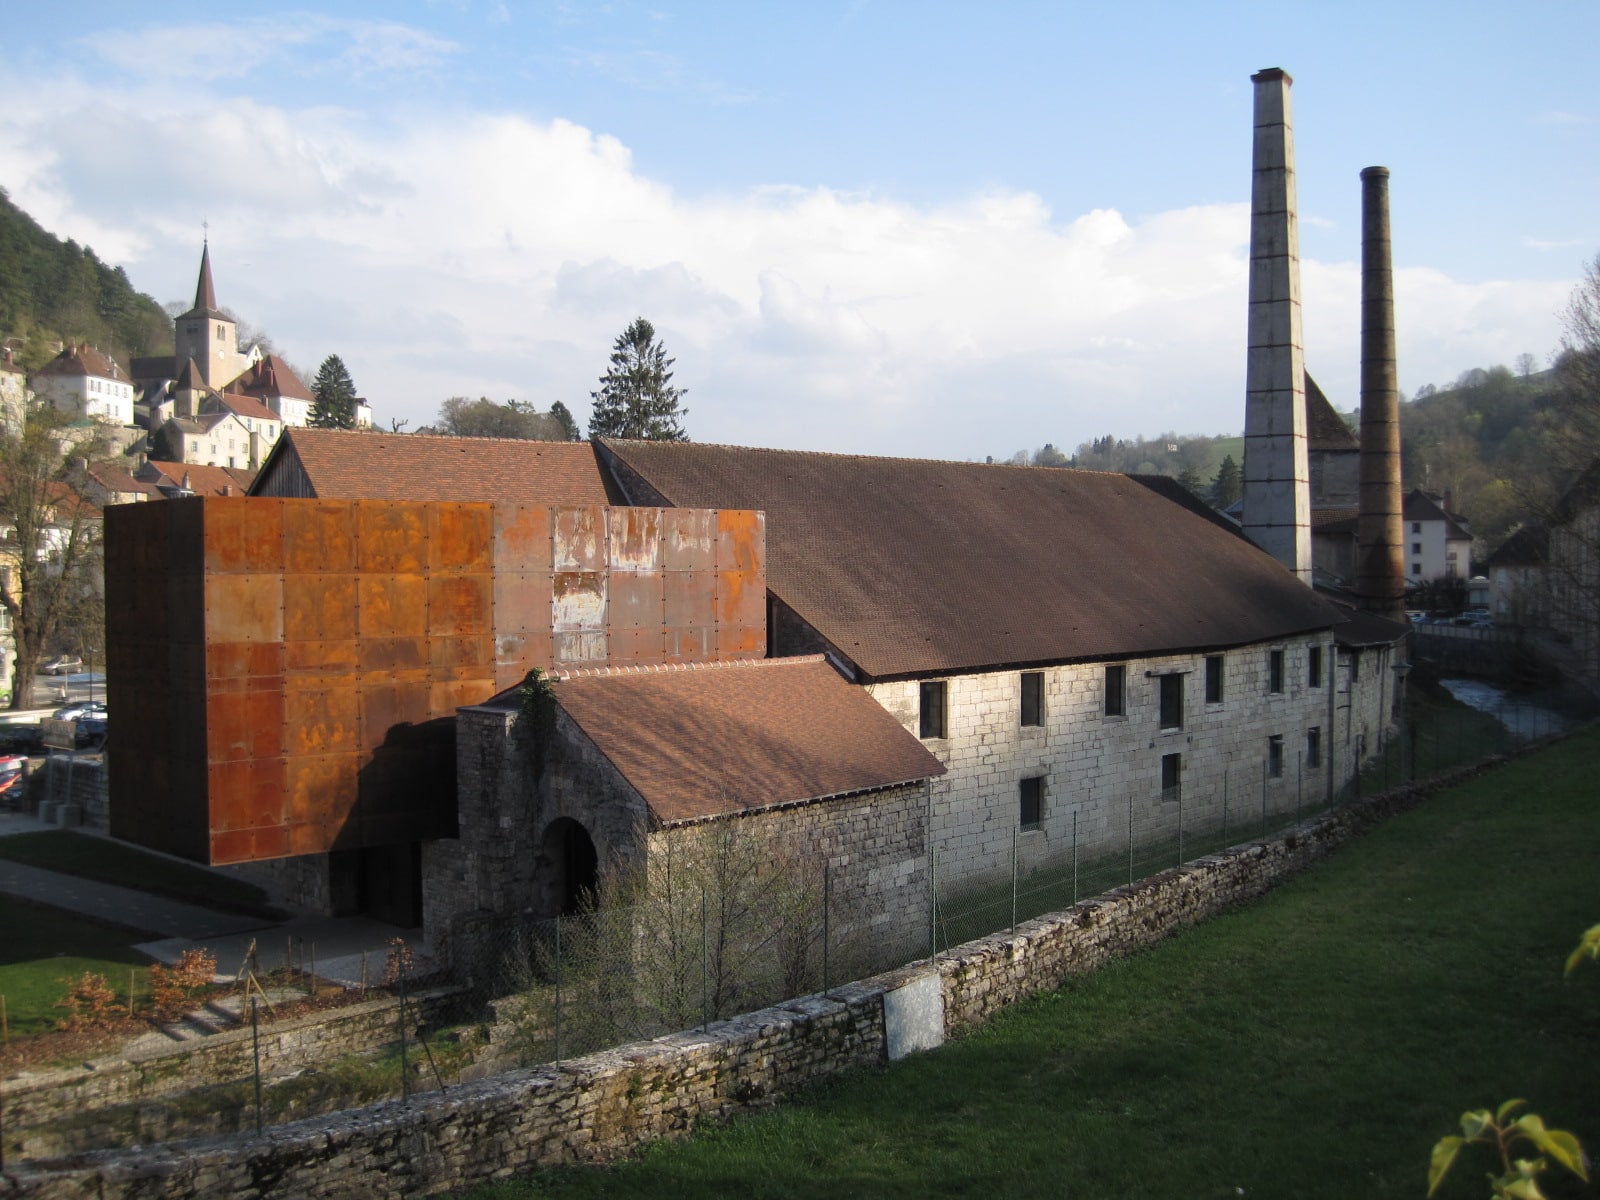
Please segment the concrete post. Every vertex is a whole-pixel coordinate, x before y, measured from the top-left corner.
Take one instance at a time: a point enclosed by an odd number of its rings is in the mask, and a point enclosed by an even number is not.
[[[1275,67],[1255,74],[1252,208],[1248,322],[1243,527],[1249,538],[1309,584],[1312,578],[1308,452],[1301,319],[1295,177],[1290,97],[1291,76]]]
[[[1362,170],[1363,252],[1361,362],[1360,498],[1356,589],[1363,609],[1403,620],[1404,570],[1399,411],[1388,192],[1389,169],[1375,165]]]

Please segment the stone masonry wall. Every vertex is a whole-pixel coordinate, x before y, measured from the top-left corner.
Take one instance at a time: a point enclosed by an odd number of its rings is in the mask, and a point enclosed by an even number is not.
[[[1468,770],[1425,787],[1409,787],[1370,797],[1306,822],[1273,840],[1242,845],[1019,926],[1016,932],[971,942],[937,959],[713,1025],[707,1032],[676,1034],[553,1066],[521,1071],[437,1094],[283,1126],[260,1138],[238,1137],[134,1151],[93,1153],[14,1166],[0,1178],[0,1196],[47,1200],[191,1200],[222,1195],[331,1200],[437,1194],[542,1165],[613,1158],[655,1138],[683,1136],[697,1121],[765,1105],[816,1080],[888,1059],[887,1002],[936,973],[946,1033],[980,1022],[1015,1000],[1163,939],[1176,930],[1259,894],[1383,820],[1473,772]]]
[[[1343,701],[1331,636],[1321,632],[1223,651],[1223,701],[1205,703],[1205,654],[1126,660],[1124,714],[1104,715],[1106,663],[1045,667],[1043,725],[1020,725],[1021,671],[952,676],[947,679],[947,738],[923,740],[950,772],[934,784],[933,835],[941,881],[993,879],[1009,872],[1014,835],[1022,871],[1070,859],[1075,827],[1080,860],[1126,850],[1130,815],[1138,844],[1176,836],[1180,804],[1162,790],[1162,756],[1181,754],[1181,804],[1185,830],[1221,828],[1225,803],[1231,829],[1261,817],[1269,735],[1283,737],[1282,776],[1265,779],[1265,806],[1272,815],[1323,806],[1353,770],[1353,755],[1334,752],[1336,704]],[[918,731],[920,679],[867,685],[876,699],[914,734]],[[1183,673],[1184,711],[1182,728],[1160,728],[1158,675]],[[1043,776],[1043,812],[1038,830],[1018,831],[1020,780]],[[1361,692],[1354,727],[1375,729],[1381,724],[1370,697]],[[1268,692],[1269,660],[1273,649],[1284,652],[1283,691]],[[1310,729],[1319,730],[1322,766],[1309,767],[1302,758]],[[1321,684],[1310,686],[1311,647],[1321,648]]]

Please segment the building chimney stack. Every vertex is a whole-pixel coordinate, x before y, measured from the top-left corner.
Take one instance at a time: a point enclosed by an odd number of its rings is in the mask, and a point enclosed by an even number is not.
[[[1399,411],[1388,190],[1389,170],[1375,165],[1361,171],[1363,191],[1360,478],[1356,591],[1365,610],[1402,620],[1404,613],[1404,571]]]
[[[1255,74],[1252,206],[1249,287],[1243,518],[1244,533],[1309,585],[1312,581],[1309,472],[1301,321],[1295,174],[1290,96],[1291,76],[1275,67]]]

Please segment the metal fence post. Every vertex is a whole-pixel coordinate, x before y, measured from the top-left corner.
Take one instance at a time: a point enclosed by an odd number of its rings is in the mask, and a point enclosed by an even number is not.
[[[708,979],[709,955],[708,904],[707,892],[702,887],[702,950],[701,959],[703,1031],[709,1030],[710,1007]]]
[[[830,956],[831,933],[830,929],[831,909],[831,863],[825,859],[824,864],[823,925],[822,968],[823,992],[826,996],[830,986]]]
[[[1072,869],[1073,889],[1072,893],[1073,905],[1077,903],[1079,890],[1078,867],[1078,810],[1074,809],[1073,814],[1072,837]]]
[[[1267,800],[1268,784],[1267,763],[1263,759],[1261,768],[1262,841],[1266,841],[1268,820],[1267,815]]]
[[[255,1124],[257,1137],[261,1135],[263,1127],[262,1106],[262,1084],[261,1077],[257,1002],[257,998],[253,993],[250,997],[254,1080]]]
[[[555,916],[554,939],[554,1060],[558,1065],[562,1058],[563,1006],[563,980],[562,919],[559,913]],[[597,915],[596,919],[604,919]]]
[[[1011,915],[1010,930],[1014,934],[1017,921],[1018,882],[1018,826],[1014,823],[1011,850]]]
[[[1229,844],[1228,837],[1228,811],[1230,784],[1229,772],[1231,767],[1225,763],[1222,814],[1222,849],[1226,850]]]
[[[1295,825],[1299,824],[1301,816],[1303,785],[1304,757],[1304,751],[1297,750],[1297,772],[1295,818]]]
[[[405,1017],[406,1009],[406,983],[403,959],[399,969],[399,1021],[402,1099],[407,1102],[409,1098],[409,1073],[407,1043],[407,1034]]]
[[[1131,791],[1128,798],[1127,816],[1128,826],[1128,881],[1131,886],[1134,880],[1133,801]]]

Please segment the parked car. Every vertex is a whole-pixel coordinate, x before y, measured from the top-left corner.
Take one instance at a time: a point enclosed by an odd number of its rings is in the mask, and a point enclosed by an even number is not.
[[[40,673],[55,676],[71,674],[83,670],[83,660],[77,656],[59,655],[45,661],[38,669]]]
[[[34,724],[8,724],[0,724],[0,754],[11,755],[31,755],[44,753],[44,749],[41,726]]]
[[[59,708],[52,714],[54,719],[61,720],[78,720],[84,718],[105,718],[107,711],[105,703],[98,701],[86,701],[72,704]]]
[[[9,801],[13,794],[21,792],[27,758],[19,755],[0,756],[0,803]]]

